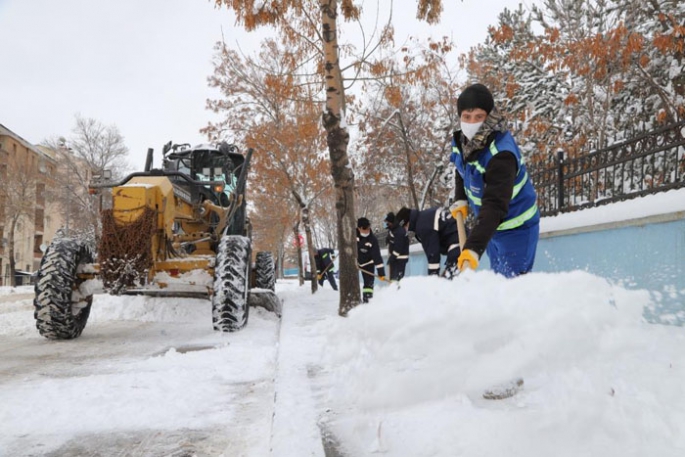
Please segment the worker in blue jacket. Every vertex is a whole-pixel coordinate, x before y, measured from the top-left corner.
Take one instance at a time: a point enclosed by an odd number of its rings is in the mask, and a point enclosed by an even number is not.
[[[388,263],[389,275],[391,280],[399,280],[404,277],[406,266],[409,256],[409,241],[407,232],[403,226],[396,224],[395,213],[389,212],[384,220],[385,226],[388,231],[387,237],[388,251]]]
[[[476,221],[469,234],[458,260],[458,270],[477,269],[482,253],[487,252],[491,267],[494,271],[507,277],[512,277],[532,271],[539,234],[540,213],[536,203],[536,193],[515,140],[507,128],[505,120],[494,105],[493,96],[487,87],[481,84],[473,84],[465,89],[458,98],[457,105],[460,125],[453,135],[451,161],[456,166],[455,181],[455,203],[449,207],[455,220],[460,212],[465,219],[470,209],[476,215]]]
[[[385,269],[377,238],[372,232],[370,221],[363,217],[358,219],[357,226],[357,255],[358,265],[362,273],[363,284],[362,297],[364,303],[368,303],[373,296],[375,274],[376,270],[380,280],[385,280]]]
[[[428,275],[440,275],[440,260],[441,254],[446,256],[444,276],[451,280],[456,272],[457,261],[460,251],[456,223],[448,209],[435,207],[420,211],[403,207],[395,215],[397,224],[414,233],[416,238],[420,241],[427,259],[428,267]]]

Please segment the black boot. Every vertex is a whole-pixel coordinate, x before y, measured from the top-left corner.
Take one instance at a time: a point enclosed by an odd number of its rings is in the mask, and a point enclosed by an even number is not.
[[[373,296],[373,294],[371,293],[365,292],[362,297],[363,299],[363,303],[368,303],[369,301]]]

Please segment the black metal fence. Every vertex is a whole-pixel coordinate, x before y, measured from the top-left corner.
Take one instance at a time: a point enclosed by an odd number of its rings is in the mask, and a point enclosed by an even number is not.
[[[566,157],[563,151],[545,161],[528,165],[528,170],[538,195],[538,204],[542,216],[550,216],[563,212],[573,211],[613,202],[626,200],[667,190],[685,187],[685,121],[661,128],[597,151],[575,157]]]

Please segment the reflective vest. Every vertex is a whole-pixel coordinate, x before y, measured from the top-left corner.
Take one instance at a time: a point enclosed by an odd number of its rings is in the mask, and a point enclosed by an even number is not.
[[[536,202],[536,194],[518,147],[511,134],[507,131],[497,133],[493,141],[485,148],[477,153],[477,160],[465,162],[461,150],[453,137],[452,144],[452,153],[450,159],[455,165],[457,171],[463,179],[466,193],[471,208],[477,217],[481,207],[485,187],[484,175],[490,160],[501,151],[507,151],[513,153],[517,160],[518,170],[514,184],[512,197],[509,204],[509,210],[503,222],[498,226],[497,230],[510,230],[526,225],[531,225],[539,221],[540,215]]]

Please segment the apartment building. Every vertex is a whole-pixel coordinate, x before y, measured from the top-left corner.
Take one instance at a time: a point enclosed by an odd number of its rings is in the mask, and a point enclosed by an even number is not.
[[[52,189],[58,166],[57,158],[35,146],[0,123],[0,285],[10,285],[10,268],[9,255],[11,239],[10,232],[14,225],[14,256],[18,282],[26,283],[32,273],[38,269],[44,249],[54,236],[57,230],[62,224],[62,212],[57,204],[46,196],[46,189]]]

